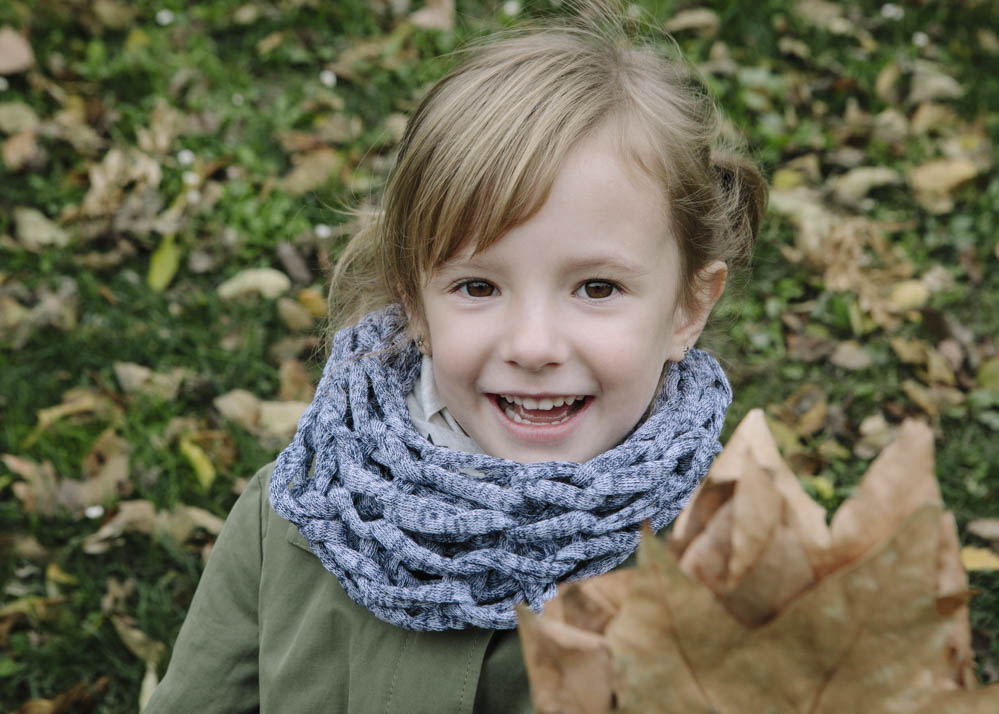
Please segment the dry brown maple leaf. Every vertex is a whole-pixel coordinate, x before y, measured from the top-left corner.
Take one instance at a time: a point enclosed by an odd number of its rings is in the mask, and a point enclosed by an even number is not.
[[[753,411],[741,423],[689,505],[678,518],[668,542],[646,533],[639,550],[639,567],[563,587],[541,617],[522,611],[521,633],[535,708],[541,714],[560,712],[712,713],[837,714],[841,712],[982,714],[999,711],[999,685],[978,690],[973,671],[967,608],[969,594],[952,516],[943,510],[933,468],[933,434],[923,423],[904,422],[896,438],[872,464],[853,497],[843,504],[827,527],[824,510],[808,498],[780,456],[761,412]]]

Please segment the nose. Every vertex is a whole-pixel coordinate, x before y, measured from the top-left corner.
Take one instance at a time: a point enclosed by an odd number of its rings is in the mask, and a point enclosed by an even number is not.
[[[502,358],[508,363],[530,371],[539,371],[546,367],[556,366],[565,362],[569,353],[569,345],[564,332],[564,321],[560,320],[552,306],[540,304],[518,306],[507,314],[502,351]]]

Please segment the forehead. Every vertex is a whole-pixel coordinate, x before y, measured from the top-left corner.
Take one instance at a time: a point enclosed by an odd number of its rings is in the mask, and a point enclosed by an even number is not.
[[[602,233],[609,241],[626,226],[644,233],[656,232],[668,239],[668,209],[663,182],[653,175],[642,138],[633,136],[622,122],[606,121],[594,131],[582,138],[569,150],[546,183],[538,182],[533,211],[508,222],[507,230],[498,233],[467,237],[454,247],[448,255],[441,255],[436,267],[455,259],[465,260],[487,250],[506,235],[529,223],[546,223],[550,232]]]
[[[662,261],[675,259],[675,243],[670,236],[664,210],[665,201],[657,183],[623,157],[613,133],[604,131],[586,138],[570,151],[558,172],[545,201],[535,213],[490,242],[466,243],[438,267],[438,272],[447,272],[453,266],[491,268],[515,265],[519,270],[532,271],[540,263],[566,270],[608,269],[635,274],[647,273],[651,263],[659,267]]]

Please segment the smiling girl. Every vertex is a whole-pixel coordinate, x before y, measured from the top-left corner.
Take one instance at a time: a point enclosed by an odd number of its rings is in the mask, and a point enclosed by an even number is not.
[[[461,67],[432,87],[410,121],[379,214],[350,241],[331,290],[332,320],[339,328],[314,401],[275,466],[264,467],[239,499],[213,551],[174,650],[169,670],[146,711],[518,712],[531,710],[513,610],[520,602],[538,610],[563,581],[603,573],[624,563],[635,550],[643,521],[660,530],[674,518],[712,462],[731,393],[716,360],[693,346],[725,284],[728,268],[746,257],[756,234],[766,198],[765,184],[750,162],[713,151],[719,125],[713,102],[681,63],[593,24],[523,29],[475,49]]]

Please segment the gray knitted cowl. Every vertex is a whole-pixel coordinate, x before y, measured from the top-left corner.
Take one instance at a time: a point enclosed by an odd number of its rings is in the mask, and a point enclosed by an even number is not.
[[[335,575],[350,598],[384,621],[407,629],[435,631],[474,627],[505,630],[516,626],[515,605],[524,601],[535,611],[556,594],[557,583],[604,573],[624,562],[637,547],[641,523],[648,521],[654,531],[663,528],[679,513],[720,449],[719,436],[732,393],[718,362],[698,349],[670,367],[650,415],[622,443],[584,463],[544,462],[527,464],[435,446],[418,434],[411,422],[405,400],[419,369],[422,355],[404,334],[403,312],[396,305],[366,315],[358,324],[338,332],[312,404],[300,419],[294,441],[280,454],[271,480],[270,499],[275,512],[297,526],[325,568]]]

